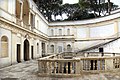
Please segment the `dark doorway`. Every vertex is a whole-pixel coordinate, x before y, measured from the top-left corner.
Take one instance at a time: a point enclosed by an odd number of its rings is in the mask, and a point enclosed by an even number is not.
[[[103,48],[99,48],[99,52],[104,52]]]
[[[66,63],[64,63],[64,73],[66,73]]]
[[[72,70],[70,68],[71,64],[72,63],[68,62],[68,74],[72,73],[71,72],[70,70]]]
[[[45,54],[45,43],[42,43],[42,55],[44,58]]]
[[[29,60],[29,41],[26,39],[24,42],[24,60],[27,61]]]
[[[91,66],[90,70],[93,70],[93,60],[91,60]]]
[[[34,59],[33,54],[33,46],[31,46],[31,58]]]
[[[20,44],[17,44],[17,62],[20,63],[21,61],[21,55],[20,48]]]

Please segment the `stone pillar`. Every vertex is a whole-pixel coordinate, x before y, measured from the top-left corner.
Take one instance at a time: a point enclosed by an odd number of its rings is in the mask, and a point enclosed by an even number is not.
[[[31,59],[31,41],[29,39],[29,59]]]
[[[17,43],[17,34],[13,32],[12,33],[12,38],[11,36],[12,44],[11,42],[12,48],[11,46],[12,51],[11,55],[8,56],[12,56],[11,57],[12,61],[11,59],[11,64],[17,63],[17,53],[16,55],[17,51],[17,45],[16,47]]]
[[[76,61],[75,64],[76,62],[75,69],[76,69],[75,72],[76,74],[80,74],[81,67],[80,62],[81,61]]]
[[[21,61],[24,61],[24,36],[22,34],[21,41]]]
[[[48,55],[48,43],[46,41],[45,48],[45,55]]]
[[[42,41],[39,41],[39,57],[42,57]]]
[[[105,70],[113,70],[113,59],[105,59]]]

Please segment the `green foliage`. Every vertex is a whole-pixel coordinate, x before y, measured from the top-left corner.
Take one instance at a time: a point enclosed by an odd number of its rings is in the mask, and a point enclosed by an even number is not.
[[[110,14],[110,11],[113,10],[117,9],[118,7],[118,6],[108,0],[108,2],[104,3],[106,2],[101,2],[101,0],[79,0],[79,3],[75,4],[64,4],[63,6],[62,1],[63,0],[36,0],[36,3],[40,12],[41,12],[48,21],[60,21],[64,21],[62,15],[62,14],[66,14],[68,18],[64,20],[70,21],[68,20],[80,20],[93,18],[101,16],[105,15],[104,16],[108,13]],[[57,20],[56,17],[56,16],[60,15],[61,17],[61,19]],[[53,15],[54,16],[54,20],[53,20],[51,16]]]

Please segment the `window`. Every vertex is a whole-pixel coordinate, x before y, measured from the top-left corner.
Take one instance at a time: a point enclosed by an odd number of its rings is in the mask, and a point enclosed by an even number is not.
[[[70,35],[70,29],[67,29],[67,35]]]
[[[37,54],[39,54],[39,43],[37,43]]]
[[[59,53],[62,52],[62,46],[58,46],[58,51]]]
[[[8,38],[5,36],[4,35],[1,39],[1,56],[2,58],[7,57],[8,57]]]
[[[67,46],[67,51],[70,52],[71,50],[71,45],[69,43]]]
[[[51,53],[54,53],[54,45],[51,45]]]
[[[59,35],[62,35],[62,29],[59,29]]]
[[[52,28],[51,30],[51,36],[55,35],[54,34],[54,32]]]

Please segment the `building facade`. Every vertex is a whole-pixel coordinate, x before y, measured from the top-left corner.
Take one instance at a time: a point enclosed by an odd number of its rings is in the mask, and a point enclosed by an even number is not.
[[[84,50],[93,47],[95,47],[91,49],[86,51],[92,51],[97,52],[101,51],[114,53],[115,52],[120,53],[120,40],[118,39],[120,30],[120,10],[114,11],[111,15],[99,18],[91,19],[90,20],[76,21],[55,22],[53,22],[49,23],[41,14],[37,8],[37,7],[33,0],[0,0],[0,68],[6,66],[24,61],[28,61],[29,60],[34,59],[50,54],[55,54],[65,52],[76,52]],[[101,46],[100,44],[105,44]]]

